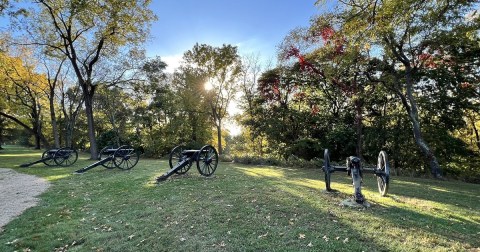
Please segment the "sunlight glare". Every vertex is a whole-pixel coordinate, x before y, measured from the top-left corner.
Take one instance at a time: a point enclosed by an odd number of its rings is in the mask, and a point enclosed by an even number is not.
[[[213,89],[213,85],[211,81],[210,80],[206,82],[204,86],[205,90],[208,91],[212,90]]]

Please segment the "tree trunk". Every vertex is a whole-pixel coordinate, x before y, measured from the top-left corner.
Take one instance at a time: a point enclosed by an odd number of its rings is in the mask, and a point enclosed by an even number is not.
[[[400,176],[401,172],[400,169],[399,160],[398,160],[400,157],[399,152],[400,148],[399,143],[399,137],[397,133],[394,136],[394,149],[393,147],[394,154],[393,152],[394,165],[395,175]],[[401,121],[402,120],[398,119],[395,128],[396,132],[400,132],[401,126]]]
[[[97,159],[98,148],[97,146],[94,127],[93,106],[93,95],[84,92],[85,111],[86,113],[87,120],[88,134],[90,145],[90,155],[91,153],[90,159],[95,160],[93,159]]]
[[[60,148],[60,142],[58,128],[54,106],[54,99],[53,101],[54,93],[52,92],[49,100],[50,112],[52,127],[52,131],[54,138],[54,147],[56,148]]]
[[[218,147],[218,151],[219,155],[223,154],[222,142],[221,125],[221,121],[219,118],[217,126],[217,134],[218,140],[217,138]]]
[[[0,150],[4,149],[2,147],[2,146],[4,143],[4,133],[5,129],[4,128],[4,124],[5,120],[4,119],[0,117]]]
[[[191,139],[193,143],[193,144],[197,144],[197,118],[192,111],[191,113],[190,111],[189,115],[191,126],[191,131],[192,129],[191,135]]]
[[[34,149],[38,149],[37,150],[41,149],[40,137],[37,132],[35,135],[35,145]]]
[[[422,135],[420,122],[418,115],[418,108],[415,99],[413,95],[413,81],[411,78],[411,71],[407,66],[406,81],[406,96],[401,91],[397,92],[400,97],[405,108],[409,116],[412,125],[414,137],[416,143],[420,149],[424,154],[430,165],[432,175],[436,178],[441,178],[441,169],[437,159],[433,152],[425,141]]]
[[[355,119],[356,132],[357,136],[356,154],[362,161],[363,159],[363,123],[362,106],[363,102],[360,98],[356,98],[355,103],[356,116]]]
[[[72,127],[70,122],[67,122],[67,125],[65,131],[65,146],[68,147],[72,147],[72,139],[73,131],[73,127]]]
[[[471,123],[473,130],[473,131],[475,135],[476,145],[479,151],[480,151],[480,138],[477,127],[476,127],[475,123],[475,119],[473,118],[474,117],[470,118]]]

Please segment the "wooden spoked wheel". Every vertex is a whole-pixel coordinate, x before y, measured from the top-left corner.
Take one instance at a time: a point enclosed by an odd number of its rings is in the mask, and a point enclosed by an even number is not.
[[[115,146],[106,146],[99,152],[98,159],[101,160],[112,156],[117,149]],[[116,166],[113,160],[113,157],[108,161],[107,162],[100,164],[104,167],[108,169],[112,169],[116,167]]]
[[[183,154],[183,151],[187,149],[186,148],[185,146],[181,145],[177,146],[173,149],[172,150],[169,155],[169,165],[171,169],[179,163],[184,161],[189,158],[187,157]],[[191,168],[192,164],[191,159],[188,164],[175,172],[177,174],[185,174]]]
[[[377,178],[378,189],[381,196],[386,196],[388,192],[390,179],[390,169],[387,155],[385,151],[382,151],[379,153],[377,165],[377,170],[375,174]]]
[[[330,159],[330,154],[328,149],[325,149],[324,154],[324,162],[323,169],[325,177],[326,190],[328,191],[332,191],[330,184],[331,184],[331,174],[333,171],[331,170]]]
[[[42,160],[44,159],[43,163],[48,166],[54,166],[55,164],[54,158],[53,157],[55,152],[52,150],[46,150],[42,155]]]
[[[113,161],[116,167],[123,170],[127,170],[131,169],[138,163],[140,154],[131,146],[127,145],[123,145],[116,150],[113,155]]]
[[[199,151],[197,158],[197,168],[199,173],[204,176],[211,176],[215,171],[217,167],[218,163],[218,154],[216,150],[213,146],[209,145],[204,145]]]
[[[76,150],[66,147],[65,148],[61,148],[54,152],[53,157],[54,162],[58,165],[61,166],[68,166],[72,165],[77,161],[78,157],[78,153]]]

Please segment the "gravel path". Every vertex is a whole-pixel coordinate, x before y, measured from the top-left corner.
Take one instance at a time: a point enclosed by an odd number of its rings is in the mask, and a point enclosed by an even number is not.
[[[36,197],[45,191],[49,186],[49,182],[42,178],[36,177],[36,176],[19,173],[11,169],[0,168],[0,232],[3,232],[3,227],[10,221],[21,214],[25,210],[36,205],[39,199]]]

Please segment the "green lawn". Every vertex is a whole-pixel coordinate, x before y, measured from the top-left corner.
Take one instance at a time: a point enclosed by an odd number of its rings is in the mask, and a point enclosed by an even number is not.
[[[37,159],[42,152],[8,146],[0,152],[0,168],[11,168],[24,173],[37,175],[47,179],[53,184],[41,197],[40,205],[29,209],[18,218],[9,223],[0,235],[0,251],[227,251],[478,251],[480,246],[480,185],[451,181],[441,181],[393,176],[388,197],[379,197],[373,175],[367,175],[364,179],[364,194],[372,206],[367,209],[353,209],[339,206],[340,202],[349,197],[352,190],[347,175],[342,173],[334,173],[332,186],[340,193],[324,193],[323,173],[318,169],[304,169],[250,166],[231,163],[220,163],[212,179],[199,176],[195,166],[184,176],[174,176],[159,185],[154,183],[155,178],[168,170],[168,160],[141,159],[131,171],[109,170],[102,167],[95,168],[81,175],[72,175],[73,171],[93,163],[83,154],[74,166],[65,168],[54,168],[38,165],[28,168],[18,168],[19,164]]]

